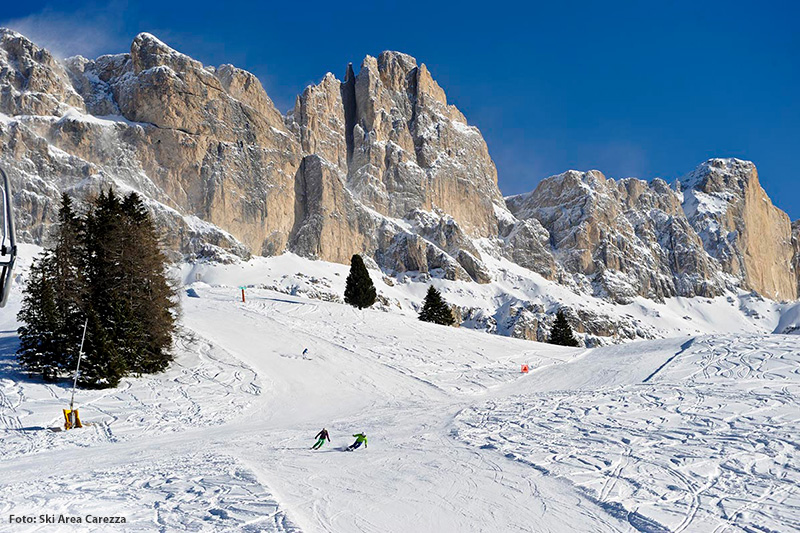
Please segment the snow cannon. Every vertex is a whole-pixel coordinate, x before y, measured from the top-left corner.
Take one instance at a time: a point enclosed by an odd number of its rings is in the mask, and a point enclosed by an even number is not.
[[[7,301],[10,292],[14,265],[17,255],[17,248],[15,239],[11,193],[10,183],[9,179],[4,170],[0,167],[0,187],[2,190],[2,203],[0,207],[2,210],[2,220],[0,224],[2,227],[2,235],[0,239],[0,307],[4,307]]]
[[[79,413],[78,409],[63,409],[65,420],[64,429],[69,430],[75,428],[82,428],[83,426],[80,420]]]
[[[69,430],[75,428],[82,428],[83,426],[80,419],[78,410],[74,408],[74,398],[77,381],[79,374],[80,365],[83,353],[83,349],[88,323],[88,317],[85,322],[77,361],[69,409],[63,409],[65,420],[64,430]]]

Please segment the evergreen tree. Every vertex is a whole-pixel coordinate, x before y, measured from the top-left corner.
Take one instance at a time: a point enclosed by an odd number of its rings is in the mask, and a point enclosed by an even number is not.
[[[54,228],[52,249],[46,251],[34,264],[18,318],[24,324],[19,330],[21,345],[17,355],[20,363],[32,372],[41,372],[44,380],[55,381],[60,375],[70,372],[74,367],[82,330],[83,316],[81,309],[83,280],[82,249],[81,240],[82,224],[72,207],[72,203],[67,195],[63,195],[58,217],[59,222]]]
[[[83,240],[84,234],[83,222],[74,211],[71,199],[63,193],[54,239],[53,255],[53,281],[56,298],[56,305],[60,323],[56,334],[65,370],[74,369],[85,318],[83,304],[85,285],[84,273],[85,259]]]
[[[157,233],[140,197],[133,192],[121,200],[110,191],[99,196],[95,208],[87,218],[87,248],[89,260],[89,276],[92,281],[89,296],[91,308],[96,314],[95,327],[90,323],[86,352],[90,370],[82,378],[86,386],[113,386],[127,373],[141,374],[160,371],[166,368],[173,358],[170,350],[175,327],[176,291],[166,277],[166,259],[161,251]]]
[[[376,301],[376,290],[363,260],[359,254],[352,255],[350,272],[346,281],[345,295],[345,302],[360,309],[369,307]]]
[[[112,330],[107,327],[107,323],[94,309],[89,309],[87,331],[84,347],[84,353],[78,383],[81,387],[97,389],[101,388],[116,387],[121,379],[125,376],[128,370],[120,349],[120,339],[116,338]]]
[[[84,387],[100,388],[116,386],[124,375],[161,371],[173,360],[170,351],[175,324],[176,291],[166,277],[166,259],[161,251],[157,232],[139,196],[133,193],[121,200],[111,190],[101,193],[83,220],[77,216],[68,197],[63,197],[52,248],[34,263],[19,318],[25,324],[20,329],[21,346],[18,355],[20,363],[31,371],[40,372],[48,379],[56,379],[59,374],[74,372],[84,321],[89,319],[79,382]]]
[[[21,308],[16,318],[23,324],[18,330],[20,346],[17,352],[18,361],[31,373],[40,373],[46,381],[55,381],[63,364],[62,354],[59,349],[57,339],[60,326],[53,280],[54,274],[53,256],[51,252],[45,251],[33,261],[24,294]]]
[[[552,327],[549,343],[559,345],[576,347],[579,346],[579,342],[575,338],[571,327],[563,310],[560,309],[557,313],[555,321]]]
[[[164,370],[173,358],[170,351],[175,326],[176,290],[168,281],[165,270],[167,260],[161,249],[156,229],[146,210],[141,198],[136,193],[130,193],[124,200],[121,205],[125,225],[126,245],[123,251],[122,265],[127,283],[123,290],[126,295],[135,326],[129,333],[135,342],[135,358],[129,361],[130,370],[139,373],[150,373]]]
[[[86,275],[89,282],[86,295],[87,313],[89,318],[84,359],[80,380],[82,386],[93,388],[114,387],[128,371],[127,360],[135,358],[129,333],[132,317],[126,297],[122,290],[128,280],[124,279],[125,272],[122,266],[122,253],[125,243],[124,226],[120,199],[110,190],[101,192],[86,218]]]
[[[455,324],[455,319],[449,306],[443,298],[440,292],[433,286],[430,285],[424,301],[423,307],[419,314],[419,320],[449,326]]]

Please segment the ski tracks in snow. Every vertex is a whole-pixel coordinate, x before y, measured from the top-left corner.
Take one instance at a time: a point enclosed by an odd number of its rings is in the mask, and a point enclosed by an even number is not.
[[[0,513],[19,512],[25,501],[68,513],[79,512],[66,493],[76,493],[100,510],[122,509],[133,524],[128,530],[279,531],[497,531],[566,530],[675,532],[743,530],[754,525],[775,530],[800,529],[797,426],[800,340],[781,337],[715,337],[698,339],[683,351],[642,357],[618,373],[605,362],[596,373],[591,352],[568,351],[472,332],[459,332],[336,305],[265,297],[255,289],[247,304],[232,303],[227,289],[208,288],[190,305],[176,347],[176,361],[165,374],[126,380],[121,388],[106,392],[79,391],[81,418],[94,424],[81,431],[52,433],[43,428],[59,423],[70,389],[0,374],[0,458],[20,457],[28,470],[0,466],[7,476],[0,484]],[[93,464],[84,471],[58,473],[61,456],[46,449],[83,446],[78,456]],[[306,448],[322,423],[330,430],[335,445],[314,453]],[[348,453],[339,451],[361,429],[370,435],[370,448]],[[662,351],[676,343],[662,342],[613,348],[618,356],[647,345]],[[519,380],[520,363],[529,363],[536,370]],[[537,393],[535,387],[543,377],[552,393]],[[580,390],[565,390],[577,380]]]
[[[165,373],[133,379],[124,379],[118,388],[98,391],[79,390],[76,395],[76,406],[86,427],[77,431],[58,431],[63,425],[62,409],[69,407],[71,384],[65,380],[57,384],[32,382],[21,375],[3,377],[0,382],[0,458],[5,459],[50,449],[75,446],[83,447],[140,437],[154,433],[176,432],[200,426],[219,425],[240,415],[261,393],[261,385],[256,374],[251,368],[195,333],[182,329],[175,344],[175,361]]]
[[[570,390],[495,399],[480,407],[468,408],[457,417],[458,436],[475,447],[491,447],[571,482],[602,503],[622,507],[632,526],[643,531],[734,531],[758,528],[777,531],[800,528],[800,450],[797,428],[800,421],[800,339],[793,337],[727,337],[701,338],[661,368],[653,382],[596,390]]]
[[[136,531],[193,531],[297,533],[301,531],[272,496],[246,467],[231,456],[208,452],[199,452],[129,463],[117,467],[94,469],[72,463],[67,473],[39,478],[0,486],[0,512],[2,516],[27,514],[37,516],[42,513],[73,516],[125,516],[126,526],[82,524],[80,530],[103,532],[113,530]],[[41,531],[42,525],[18,526],[14,531]]]

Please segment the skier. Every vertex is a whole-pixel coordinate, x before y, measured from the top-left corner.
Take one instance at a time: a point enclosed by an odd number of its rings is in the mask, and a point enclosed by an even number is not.
[[[307,355],[308,353],[308,348],[305,348],[302,353],[303,360],[304,359],[308,359]]]
[[[348,451],[352,451],[360,447],[362,442],[367,449],[367,436],[363,433],[358,433],[353,435],[353,437],[356,437],[356,441],[345,449]]]
[[[326,439],[330,442],[329,434],[325,428],[324,428],[316,435],[317,441],[312,448],[314,450],[320,449],[324,443]]]

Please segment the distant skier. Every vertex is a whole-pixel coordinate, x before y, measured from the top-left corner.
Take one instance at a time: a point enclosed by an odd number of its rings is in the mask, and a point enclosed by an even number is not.
[[[326,439],[330,442],[329,434],[325,428],[324,428],[316,435],[317,441],[312,448],[314,450],[320,449],[324,443]]]
[[[303,359],[307,359],[308,349],[309,348],[305,348],[302,353],[302,355]]]
[[[367,436],[363,433],[358,433],[353,435],[353,437],[356,437],[356,441],[345,449],[348,451],[352,451],[360,447],[362,442],[367,449]]]

